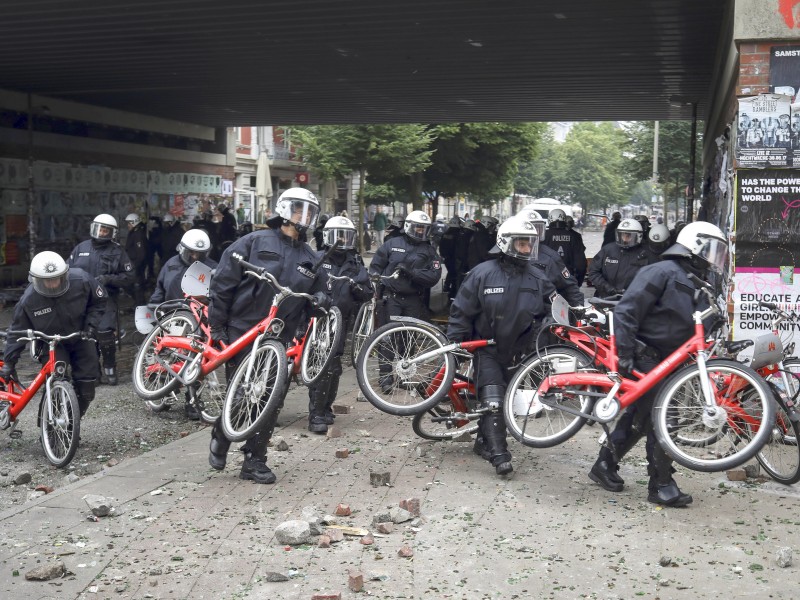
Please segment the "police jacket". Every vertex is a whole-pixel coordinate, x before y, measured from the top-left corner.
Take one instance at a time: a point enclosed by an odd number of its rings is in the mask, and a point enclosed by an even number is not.
[[[402,276],[397,279],[382,280],[388,290],[401,295],[408,295],[421,294],[425,289],[433,287],[441,278],[441,262],[439,256],[427,241],[418,241],[410,239],[406,234],[388,240],[376,251],[369,268],[370,273],[385,275],[391,275],[399,265],[404,265],[411,274],[411,278]]]
[[[210,294],[209,321],[212,327],[223,327],[232,326],[246,331],[268,315],[275,292],[270,283],[245,275],[245,269],[232,256],[233,252],[242,255],[247,262],[263,267],[276,278],[281,285],[288,287],[293,291],[306,293],[327,292],[327,280],[321,272],[318,278],[312,270],[318,259],[318,254],[304,241],[292,239],[277,229],[270,228],[253,232],[239,239],[229,246],[223,254],[211,283]],[[280,305],[277,315],[286,324],[285,331],[293,333],[302,319],[306,301],[301,298],[289,297]]]
[[[451,306],[447,334],[449,338],[455,341],[478,339],[495,339],[498,359],[509,363],[514,355],[524,351],[532,344],[543,320],[550,313],[550,299],[555,289],[542,272],[530,264],[519,266],[508,262],[503,256],[480,264],[468,273]]]
[[[618,227],[622,220],[610,220],[606,226],[603,236],[603,246],[610,243],[614,243],[616,240],[616,231]]]
[[[148,248],[148,244],[146,228],[144,223],[140,223],[128,232],[128,234],[125,246],[125,250],[133,266],[134,270],[139,270],[143,269],[147,259]]]
[[[620,246],[615,242],[602,247],[593,259],[588,271],[588,276],[596,290],[596,295],[600,297],[612,295],[616,289],[626,290],[636,274],[642,267],[655,262],[653,255],[642,245],[627,249]]]
[[[68,260],[69,267],[76,267],[85,271],[98,280],[107,290],[112,300],[116,297],[120,290],[131,285],[134,279],[133,267],[127,253],[118,243],[111,241],[100,243],[93,239],[89,239],[78,244],[73,250]]]
[[[637,337],[657,351],[662,359],[667,356],[694,334],[693,311],[708,307],[705,296],[695,303],[695,287],[689,278],[682,259],[665,259],[659,262],[641,268],[614,309],[615,329],[619,357],[633,357]]]
[[[458,238],[460,230],[460,226],[456,225],[448,225],[448,226],[443,233],[439,243],[439,252],[441,256],[447,264],[455,260],[457,238]]]
[[[471,269],[490,258],[489,252],[495,244],[496,236],[491,235],[485,226],[480,223],[476,223],[467,252],[467,268]]]
[[[320,270],[332,275],[349,277],[357,283],[355,287],[345,280],[328,280],[329,293],[333,304],[340,309],[346,323],[349,315],[356,311],[359,305],[371,297],[373,293],[368,273],[361,258],[354,250],[344,252],[337,251],[330,254],[320,265]]]
[[[181,240],[184,233],[182,225],[176,221],[163,229],[161,240],[161,257],[164,262],[170,258],[178,254],[177,248]]]
[[[577,281],[567,268],[558,253],[549,247],[544,245],[539,245],[537,259],[531,263],[542,270],[545,274],[547,278],[555,287],[559,294],[565,298],[571,306],[583,306],[585,298]]]
[[[31,284],[24,291],[14,310],[9,330],[19,330],[34,329],[50,335],[61,334],[69,334],[79,331],[84,331],[91,327],[98,330],[105,309],[107,298],[105,289],[89,274],[79,268],[71,268],[68,273],[69,287],[65,293],[57,297],[49,297],[39,294]],[[27,342],[9,337],[5,346],[4,361],[11,365],[15,365]]]
[[[551,227],[546,230],[544,244],[557,252],[561,257],[566,266],[575,277],[579,285],[583,282],[586,272],[587,263],[585,253],[585,247],[578,233],[571,230]]]
[[[179,256],[174,256],[163,265],[159,273],[155,289],[149,301],[152,304],[157,304],[169,300],[179,299],[184,297],[182,286],[182,278],[189,266],[184,263]],[[217,266],[217,262],[207,257],[200,262],[213,269]]]

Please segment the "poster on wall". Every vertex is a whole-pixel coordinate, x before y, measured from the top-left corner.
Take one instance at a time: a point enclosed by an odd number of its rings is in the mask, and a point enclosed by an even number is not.
[[[800,170],[773,170],[738,171],[736,183],[737,205],[735,222],[736,238],[733,303],[734,307],[733,339],[753,338],[770,330],[769,313],[757,305],[760,300],[775,303],[785,310],[800,311],[800,199]]]
[[[749,168],[782,167],[791,166],[791,132],[790,128],[791,110],[791,96],[783,94],[761,94],[757,96],[739,99],[739,118],[736,145],[736,160],[739,168]]]

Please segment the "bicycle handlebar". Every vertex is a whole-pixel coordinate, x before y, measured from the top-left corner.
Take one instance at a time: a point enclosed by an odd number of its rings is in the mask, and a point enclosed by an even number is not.
[[[27,330],[10,330],[7,332],[9,336],[19,335],[17,341],[25,340],[26,341],[34,341],[35,339],[39,339],[50,342],[53,341],[63,341],[79,337],[83,339],[90,339],[85,334],[85,332],[78,331],[71,334],[65,335],[58,334],[54,335],[50,335],[36,330],[29,329]]]
[[[327,278],[334,281],[347,281],[352,285],[356,285],[356,283],[351,277],[347,276],[340,276],[329,274],[328,274]]]
[[[370,281],[374,283],[380,282],[383,279],[397,279],[401,276],[399,271],[394,271],[391,275],[369,274]]]
[[[268,281],[272,286],[278,290],[279,294],[290,296],[305,298],[313,303],[315,299],[312,295],[305,293],[293,292],[290,288],[280,285],[274,276],[263,268],[248,262],[244,260],[243,256],[237,253],[230,255],[248,270],[244,274],[256,277],[262,280]]]

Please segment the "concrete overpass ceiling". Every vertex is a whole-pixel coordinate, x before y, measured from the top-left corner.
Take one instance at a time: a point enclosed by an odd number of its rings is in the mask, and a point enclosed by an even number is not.
[[[676,98],[697,101],[701,118],[707,111],[728,0],[412,0],[391,2],[387,0],[4,0],[0,28],[0,87],[212,126],[331,123],[686,119],[691,109],[674,104]]]

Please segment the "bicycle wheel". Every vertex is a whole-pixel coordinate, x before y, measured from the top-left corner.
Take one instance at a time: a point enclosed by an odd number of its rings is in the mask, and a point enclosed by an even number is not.
[[[782,368],[790,378],[790,383],[794,388],[787,391],[781,373],[773,373],[764,377],[773,391],[777,403],[776,412],[776,422],[769,440],[756,456],[763,469],[776,481],[785,485],[789,485],[800,481],[800,445],[798,445],[798,435],[800,435],[800,424],[792,421],[789,416],[785,400],[794,398],[800,374],[800,359],[794,358],[784,359]]]
[[[336,353],[341,353],[342,338],[344,334],[343,316],[339,308],[334,306],[324,316],[316,318],[316,326],[309,331],[305,340],[301,357],[300,373],[304,385],[313,385],[327,370]]]
[[[169,410],[172,406],[178,402],[178,398],[175,392],[170,392],[159,398],[154,400],[146,400],[145,405],[154,413],[160,413]]]
[[[716,399],[717,411],[710,415],[705,408],[701,387],[700,373],[697,365],[690,365],[675,372],[668,378],[654,403],[652,418],[655,434],[664,451],[679,464],[694,470],[708,472],[727,470],[738,466],[755,456],[768,440],[775,424],[775,402],[769,386],[754,370],[735,361],[723,359],[712,359],[707,362],[708,379]],[[686,443],[694,438],[697,443]]]
[[[407,416],[422,412],[436,405],[446,394],[455,376],[455,362],[451,353],[435,353],[449,342],[444,336],[431,328],[415,324],[398,322],[385,325],[375,331],[366,341],[357,359],[357,376],[359,387],[367,399],[379,410],[397,416]],[[434,354],[420,360],[416,358],[429,353]]]
[[[551,346],[544,349],[519,366],[507,389],[503,407],[503,414],[507,428],[514,438],[526,446],[538,448],[548,448],[562,443],[571,437],[587,423],[588,419],[542,404],[536,396],[536,392],[543,378],[554,372],[562,373],[576,370],[587,371],[592,364],[592,359],[579,350],[565,346]],[[594,397],[581,392],[591,391],[591,387],[572,387],[560,388],[560,398],[550,393],[547,401],[557,402],[557,405],[587,413],[591,412],[594,401]]]
[[[351,349],[351,364],[355,367],[357,363],[357,357],[366,340],[374,332],[374,324],[375,306],[374,301],[370,301],[361,305],[357,314],[354,324]]]
[[[66,466],[73,458],[78,448],[80,432],[80,410],[76,394],[72,385],[68,381],[52,379],[50,386],[50,394],[44,393],[42,399],[40,426],[42,447],[49,462],[58,468]]]
[[[190,392],[193,396],[193,400],[203,422],[207,424],[213,425],[221,415],[227,390],[227,380],[224,366],[221,367],[207,374],[196,389],[190,385]]]
[[[220,422],[224,434],[232,442],[242,441],[255,434],[271,413],[282,400],[282,395],[286,392],[287,370],[287,361],[285,347],[278,340],[268,339],[263,341],[256,350],[249,379],[246,378],[251,353],[247,354],[241,361],[230,380],[222,411]]]
[[[164,349],[157,353],[155,349],[161,337],[166,335],[180,337],[186,337],[199,329],[193,314],[186,312],[177,312],[167,317],[157,325],[155,329],[151,332],[137,352],[134,362],[132,379],[135,391],[143,400],[157,400],[180,387],[180,382],[175,376],[185,369],[190,358],[189,353],[171,349]]]
[[[478,430],[478,419],[471,420],[463,417],[463,412],[459,415],[449,398],[426,411],[414,415],[412,422],[412,428],[415,434],[424,439],[439,441],[452,439],[465,434],[471,434]]]

